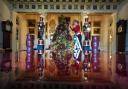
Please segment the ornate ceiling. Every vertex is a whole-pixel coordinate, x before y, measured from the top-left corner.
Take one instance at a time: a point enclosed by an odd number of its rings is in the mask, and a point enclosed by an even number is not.
[[[16,2],[120,2],[124,0],[9,0],[7,1]]]
[[[117,11],[119,4],[123,1],[125,0],[8,0],[11,6],[11,9],[21,12],[112,12]]]

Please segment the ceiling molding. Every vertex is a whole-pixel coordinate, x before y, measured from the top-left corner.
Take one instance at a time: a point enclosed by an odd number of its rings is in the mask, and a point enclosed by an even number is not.
[[[119,5],[122,1],[125,1],[123,0],[77,0],[77,2],[74,1],[76,0],[69,1],[71,0],[65,0],[63,3],[63,0],[60,0],[56,2],[56,0],[53,0],[53,2],[49,2],[52,0],[39,0],[41,1],[37,0],[11,0],[11,1],[9,0],[10,2],[9,1],[11,8],[12,9],[18,12],[64,12],[62,13],[68,12],[70,13],[75,12],[79,12],[77,13],[82,12],[105,12],[107,13],[114,12],[118,11]],[[86,2],[81,2],[84,1]]]

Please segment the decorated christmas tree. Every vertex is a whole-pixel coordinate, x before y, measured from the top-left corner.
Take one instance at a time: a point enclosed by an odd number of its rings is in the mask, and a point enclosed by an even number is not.
[[[71,60],[72,54],[72,47],[73,49],[72,44],[73,44],[72,42],[72,38],[69,31],[69,24],[66,20],[64,16],[61,16],[59,23],[59,25],[57,27],[55,32],[53,36],[52,43],[53,43],[51,49],[52,47],[52,51],[53,59],[54,60],[56,65],[58,69],[59,72],[61,69],[61,74],[64,74],[65,76],[65,73],[68,74],[69,62],[70,58]]]

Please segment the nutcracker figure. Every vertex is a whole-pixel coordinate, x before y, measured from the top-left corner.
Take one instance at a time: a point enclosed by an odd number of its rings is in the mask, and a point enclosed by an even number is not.
[[[91,43],[90,29],[91,31],[90,26],[88,19],[88,15],[87,17],[86,15],[84,24],[83,29],[84,38],[83,45],[83,51],[84,55],[83,68],[85,72],[86,70],[86,72],[90,70],[90,58],[91,52],[90,54],[91,49],[91,45],[90,47]]]
[[[38,26],[38,43],[37,47],[38,53],[38,69],[41,74],[42,75],[43,75],[42,72],[43,74],[44,62],[44,31],[45,25],[44,24],[42,15],[41,14],[40,19]]]

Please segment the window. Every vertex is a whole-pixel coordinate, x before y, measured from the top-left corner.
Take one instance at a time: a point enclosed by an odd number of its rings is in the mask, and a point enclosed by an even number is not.
[[[40,0],[37,0],[37,2],[40,2]]]
[[[23,8],[23,4],[19,4],[19,8],[22,9]]]
[[[123,1],[121,0],[117,0],[117,2]]]
[[[78,2],[80,0],[75,0],[75,2]]]
[[[92,0],[88,0],[88,2],[92,2]]]
[[[93,9],[96,10],[97,9],[97,5],[93,5]]]
[[[102,0],[102,2],[106,2],[106,0]]]
[[[53,2],[53,0],[50,0],[50,2]]]
[[[34,0],[29,0],[32,2],[34,2]]]
[[[32,5],[32,9],[35,9],[36,7],[36,5]]]
[[[45,2],[47,2],[47,0],[42,0]]]
[[[93,34],[100,34],[101,26],[101,21],[94,21],[93,26]]]
[[[74,5],[74,9],[78,9],[78,5]]]
[[[106,9],[110,9],[110,5],[106,5]]]
[[[72,0],[69,0],[69,2],[72,2]]]
[[[56,0],[56,2],[59,2],[59,0]]]
[[[86,5],[86,9],[88,10],[91,9],[91,5]]]
[[[82,11],[84,9],[84,5],[81,5],[80,8]]]
[[[38,9],[42,9],[42,5],[38,5]]]
[[[72,9],[72,5],[70,5],[69,4],[68,9]]]
[[[81,2],[85,2],[85,0],[81,0]]]
[[[62,0],[62,2],[66,2],[66,0]]]
[[[104,5],[100,5],[99,8],[101,10],[105,9],[104,8]]]
[[[66,9],[66,5],[64,5],[63,4],[62,9]]]
[[[12,7],[16,9],[17,8],[17,4],[12,4]]]
[[[114,10],[117,9],[117,5],[113,5],[113,8]]]
[[[36,25],[36,20],[34,19],[29,19],[27,20],[28,26],[29,27],[35,27]]]
[[[29,4],[26,4],[25,7],[25,9],[29,9]]]
[[[101,22],[99,21],[94,21],[93,26],[96,27],[101,27]]]
[[[29,32],[30,34],[34,34],[35,33],[35,29],[33,28],[29,28]]]
[[[50,5],[50,9],[54,9],[54,5]]]
[[[56,5],[56,9],[60,9],[60,5]]]
[[[25,2],[27,2],[27,0],[22,0]]]
[[[99,0],[95,0],[95,2],[99,2]]]
[[[48,9],[48,5],[44,5],[44,9]]]
[[[109,2],[113,2],[113,0],[109,0]]]

